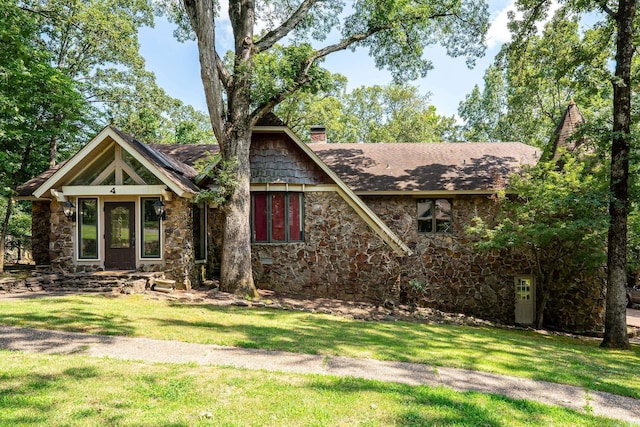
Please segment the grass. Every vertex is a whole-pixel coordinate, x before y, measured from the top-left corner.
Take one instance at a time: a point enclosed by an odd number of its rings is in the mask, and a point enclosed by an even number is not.
[[[637,371],[640,361],[640,346],[633,346],[632,351],[615,351],[599,349],[599,340],[580,339],[547,335],[527,331],[398,322],[364,322],[327,315],[259,308],[221,307],[203,304],[186,304],[149,300],[139,295],[117,297],[75,296],[0,301],[0,324],[37,328],[111,335],[133,336],[169,340],[315,354],[334,355],[404,361],[477,370],[585,387],[590,390],[604,391],[640,399],[640,376]]]
[[[628,424],[566,409],[492,395],[471,392],[457,393],[445,388],[416,387],[359,379],[263,372],[204,366],[151,364],[75,356],[45,355],[0,351],[0,425],[129,426],[431,426],[622,426]]]

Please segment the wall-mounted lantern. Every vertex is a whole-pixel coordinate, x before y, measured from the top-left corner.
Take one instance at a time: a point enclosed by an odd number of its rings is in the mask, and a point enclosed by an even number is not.
[[[166,209],[165,205],[163,201],[159,199],[153,205],[154,210],[156,214],[160,219],[165,220],[166,218]]]
[[[76,208],[74,204],[70,201],[67,200],[63,205],[63,212],[66,217],[73,222],[75,222],[76,218]]]

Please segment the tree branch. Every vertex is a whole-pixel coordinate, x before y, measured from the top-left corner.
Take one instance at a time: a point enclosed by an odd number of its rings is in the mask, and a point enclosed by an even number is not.
[[[219,77],[222,83],[227,90],[233,82],[233,76],[229,72],[226,66],[223,61],[219,56],[217,52],[215,52],[216,60],[216,66],[218,71]]]
[[[368,38],[377,33],[394,28],[392,23],[372,27],[364,32],[352,35],[341,41],[318,50],[300,64],[300,70],[293,84],[274,95],[268,100],[256,108],[251,114],[252,126],[265,114],[270,111],[287,97],[297,91],[309,81],[308,73],[310,69],[316,61],[338,51],[344,50],[351,46]],[[450,17],[456,15],[449,10],[434,13],[426,17],[417,15],[407,17],[403,22]],[[316,0],[305,0],[296,13],[306,4],[308,10]],[[256,44],[256,46],[263,43],[262,50],[268,48],[266,38],[268,35]],[[273,44],[279,39],[275,38]]]
[[[308,73],[313,64],[319,59],[324,57],[330,54],[347,48],[353,44],[363,40],[376,33],[390,28],[390,26],[375,27],[366,32],[353,35],[340,42],[318,50],[308,58],[301,64],[300,70],[293,84],[274,95],[268,100],[256,108],[251,115],[252,126],[262,117],[290,95],[296,92],[303,86],[309,82],[309,77]]]
[[[599,0],[598,3],[602,10],[610,16],[615,20],[617,21],[618,17],[618,13],[612,10],[607,4],[606,0]]]
[[[213,2],[209,0],[184,0],[183,3],[193,29],[197,36],[201,74],[210,120],[217,140],[222,141],[225,118],[224,102],[222,98],[221,77],[219,70],[218,57],[215,45],[215,14]]]
[[[277,42],[288,35],[307,15],[311,7],[319,0],[304,0],[293,14],[283,23],[278,27],[270,31],[255,44],[256,53],[262,52],[272,47]]]

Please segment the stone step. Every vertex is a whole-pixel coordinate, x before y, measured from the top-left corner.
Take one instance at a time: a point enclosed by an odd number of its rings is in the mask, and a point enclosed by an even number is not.
[[[173,292],[175,289],[175,280],[165,279],[160,279],[158,278],[153,280],[153,285],[152,283],[151,289],[158,292],[169,293]]]
[[[45,291],[74,292],[95,292],[144,293],[151,284],[157,284],[159,292],[172,292],[175,288],[175,281],[164,279],[164,272],[141,272],[125,273],[111,272],[73,273],[65,274],[48,271],[44,272],[37,271],[32,273],[31,277],[24,279],[5,278],[0,280],[0,292],[9,293],[20,293]]]

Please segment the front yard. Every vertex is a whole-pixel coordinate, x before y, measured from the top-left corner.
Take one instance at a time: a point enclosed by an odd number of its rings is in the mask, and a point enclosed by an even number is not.
[[[365,380],[244,370],[205,366],[155,364],[78,356],[40,355],[0,350],[0,425],[5,426],[218,426],[487,426],[623,426],[628,424],[531,402],[511,400],[502,396],[473,393],[457,393],[445,388],[416,387]]]
[[[477,370],[580,386],[593,390],[604,391],[640,399],[640,376],[637,371],[640,360],[640,346],[635,345],[631,351],[608,351],[598,348],[599,340],[547,335],[532,331],[508,330],[485,327],[469,327],[440,324],[428,324],[401,322],[366,322],[327,315],[261,308],[221,307],[208,304],[186,304],[152,300],[140,295],[119,297],[74,295],[54,298],[0,300],[0,324],[37,328],[109,335],[119,335],[263,349],[413,362]]]

